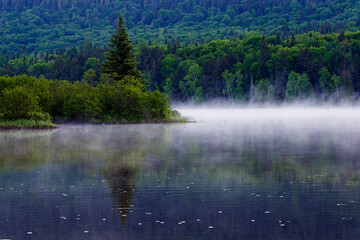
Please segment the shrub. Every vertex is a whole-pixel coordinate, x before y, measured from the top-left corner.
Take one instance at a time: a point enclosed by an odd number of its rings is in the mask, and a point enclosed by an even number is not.
[[[10,119],[8,120],[17,119],[30,119],[34,115],[41,114],[41,110],[38,104],[39,101],[37,96],[35,96],[24,87],[22,86],[17,86],[12,89],[7,89],[3,90],[1,100],[1,108],[0,112],[2,113],[4,119]]]

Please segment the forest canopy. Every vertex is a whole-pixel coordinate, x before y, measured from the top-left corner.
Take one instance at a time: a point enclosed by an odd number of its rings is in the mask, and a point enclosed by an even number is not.
[[[312,31],[323,33],[340,32],[341,30],[354,31],[359,30],[360,22],[360,2],[355,0],[285,0],[275,1],[253,0],[243,0],[239,1],[229,0],[214,1],[210,0],[199,1],[191,0],[126,0],[25,0],[0,0],[0,52],[15,54],[20,50],[29,53],[49,52],[63,48],[79,47],[89,40],[96,46],[106,45],[116,26],[119,13],[123,14],[130,36],[136,43],[157,41],[164,43],[170,39],[178,39],[182,42],[195,42],[204,43],[218,39],[228,39],[232,37],[248,37],[255,33],[284,36]]]

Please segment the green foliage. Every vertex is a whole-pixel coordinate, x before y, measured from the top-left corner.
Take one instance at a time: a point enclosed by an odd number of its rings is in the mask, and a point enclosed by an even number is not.
[[[297,99],[300,100],[304,99],[309,96],[311,88],[311,84],[308,77],[306,73],[302,74],[296,73],[292,71],[289,75],[288,79],[289,79],[286,85],[286,96],[288,100],[293,100]]]
[[[300,33],[312,31],[318,31],[322,34],[344,30],[355,31],[359,29],[359,5],[352,0],[332,1],[296,1],[292,0],[274,1],[255,0],[251,1],[235,1],[229,0],[215,1],[211,0],[199,1],[193,1],[181,0],[177,1],[167,0],[142,1],[136,0],[89,0],[85,1],[65,0],[21,0],[11,1],[5,0],[0,5],[0,51],[10,53],[14,55],[25,50],[29,53],[38,53],[75,45],[79,46],[83,44],[89,39],[97,46],[106,45],[116,25],[116,21],[119,13],[123,13],[131,37],[139,42],[158,41],[163,43],[170,39],[179,38],[182,42],[190,41],[205,42],[211,40],[229,38],[237,38],[244,35],[250,36],[257,31],[271,35],[289,36],[293,33]],[[343,39],[341,34],[339,41]]]
[[[30,92],[23,86],[17,86],[12,89],[3,89],[0,104],[1,108],[0,111],[4,119],[12,120],[17,119],[29,119],[34,116],[40,116],[39,98],[35,96]]]
[[[140,77],[140,72],[136,68],[135,56],[133,52],[133,47],[130,40],[126,29],[124,25],[124,21],[122,16],[120,14],[118,21],[118,28],[116,32],[112,36],[109,44],[110,48],[107,53],[106,58],[102,66],[103,68],[103,72],[108,74],[112,74],[117,73],[117,80],[124,78],[126,76],[131,76]]]
[[[133,122],[156,121],[168,121],[171,117],[171,108],[167,96],[159,91],[147,92],[142,82],[139,78],[128,76],[118,81],[112,83],[107,82],[95,87],[85,82],[79,82],[71,83],[67,81],[55,81],[43,79],[38,79],[24,75],[15,77],[0,77],[0,119],[6,120],[30,119],[38,122],[43,121],[48,122],[51,118],[57,120],[73,121],[108,122]]]
[[[38,120],[38,121],[33,119],[27,120],[28,119],[9,120],[1,120],[1,117],[0,120],[0,129],[19,129],[23,128],[44,129],[54,128],[58,127],[49,120]]]
[[[120,77],[118,73],[100,73],[98,63],[103,59],[102,55],[106,48],[94,48],[88,40],[80,49],[73,48],[61,51],[57,54],[44,53],[40,56],[22,54],[20,58],[11,59],[7,54],[2,59],[5,73],[13,77],[18,72],[35,73],[33,66],[47,64],[48,68],[44,76],[43,71],[38,71],[39,76],[37,81],[16,77],[19,83],[23,82],[29,85],[38,84],[34,89],[41,89],[41,93],[35,93],[39,98],[39,105],[53,116],[60,116],[64,111],[64,104],[59,100],[71,96],[67,93],[51,102],[52,95],[60,94],[52,91],[59,86],[54,82],[40,83],[42,78],[47,77],[51,79],[64,79],[72,82],[83,81],[94,87],[107,83],[112,84],[118,81],[125,85],[131,82],[145,91],[145,86],[148,91],[158,90],[167,94],[175,101],[186,101],[193,103],[220,98],[232,101],[254,101],[263,102],[266,94],[263,78],[269,82],[267,100],[279,102],[286,100],[286,88],[290,72],[306,74],[311,85],[311,96],[315,97],[321,101],[331,101],[335,96],[337,100],[350,97],[356,100],[360,94],[360,33],[345,32],[341,35],[312,32],[307,34],[293,35],[289,38],[278,36],[265,37],[257,33],[252,33],[251,37],[235,38],[228,40],[218,40],[203,44],[191,43],[183,43],[173,39],[168,41],[166,45],[158,42],[153,44],[142,43],[136,47],[138,66],[143,78],[132,78]],[[9,85],[16,85],[13,81],[0,80],[0,91]],[[339,81],[336,85],[332,76],[340,76]],[[64,83],[63,91],[69,91]]]
[[[170,104],[167,98],[167,96],[161,93],[157,90],[149,93],[146,101],[148,118],[157,121],[166,120],[170,120],[171,118],[171,111]]]
[[[322,94],[324,94],[325,97],[327,97],[332,93],[333,93],[335,89],[334,82],[331,78],[331,76],[327,69],[324,67],[322,67],[319,73],[320,77],[319,82],[320,86],[320,90]]]
[[[270,87],[271,87],[270,84],[269,79],[261,79],[254,89],[254,93],[255,101],[262,103],[263,103],[271,99],[271,96],[268,96],[271,94]]]

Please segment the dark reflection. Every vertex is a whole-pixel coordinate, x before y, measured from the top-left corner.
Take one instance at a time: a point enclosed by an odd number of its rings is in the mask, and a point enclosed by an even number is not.
[[[136,175],[139,169],[127,168],[115,168],[117,169],[111,168],[113,169],[108,169],[104,171],[104,177],[108,180],[112,197],[114,210],[121,219],[122,228],[125,228],[127,218],[130,214],[132,208],[133,209],[134,204],[133,202],[135,187]]]

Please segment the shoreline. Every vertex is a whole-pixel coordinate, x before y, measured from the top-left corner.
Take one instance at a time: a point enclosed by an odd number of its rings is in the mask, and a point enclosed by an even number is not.
[[[13,130],[51,130],[59,128],[60,125],[73,124],[79,124],[79,125],[83,124],[106,125],[126,125],[149,124],[161,124],[184,123],[194,123],[197,121],[192,121],[184,117],[176,118],[165,121],[155,121],[133,122],[111,122],[91,121],[85,122],[87,121],[53,121],[55,122],[47,121],[38,121],[30,119],[30,120],[21,119],[19,120],[0,120],[0,131]]]

